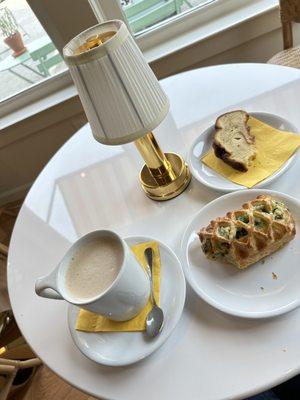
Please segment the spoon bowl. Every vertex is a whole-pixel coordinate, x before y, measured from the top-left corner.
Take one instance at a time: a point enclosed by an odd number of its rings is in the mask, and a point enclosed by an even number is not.
[[[163,328],[164,316],[163,312],[161,308],[155,305],[152,309],[148,314],[146,320],[146,332],[148,336],[153,338],[157,336]]]

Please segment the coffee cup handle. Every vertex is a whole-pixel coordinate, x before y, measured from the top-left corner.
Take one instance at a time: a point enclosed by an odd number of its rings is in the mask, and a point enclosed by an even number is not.
[[[59,292],[58,288],[57,287],[57,277],[58,267],[48,275],[37,279],[35,283],[35,291],[38,296],[51,299],[55,299],[62,300],[63,298]]]

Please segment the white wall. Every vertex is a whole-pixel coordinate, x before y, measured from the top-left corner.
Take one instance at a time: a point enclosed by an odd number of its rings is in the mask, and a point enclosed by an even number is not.
[[[15,199],[22,198],[29,188],[34,180],[47,162],[66,140],[72,136],[82,125],[86,123],[86,118],[79,101],[76,97],[59,105],[6,129],[2,130],[0,136],[0,204],[4,204]]]
[[[0,136],[0,204],[22,196],[29,187],[43,167],[60,146],[85,123],[85,117],[78,98],[74,97],[58,106],[52,108],[11,127],[4,130]],[[265,62],[274,54],[282,49],[281,29],[276,29],[259,37],[232,48],[228,42],[224,51],[220,50],[218,54],[209,57],[211,46],[215,45],[208,40],[206,44],[208,50],[206,54],[200,53],[197,45],[156,62],[152,66],[158,77],[165,77],[184,70],[217,64],[237,62]],[[295,30],[295,42],[300,44],[300,25]],[[213,40],[219,40],[215,36]]]

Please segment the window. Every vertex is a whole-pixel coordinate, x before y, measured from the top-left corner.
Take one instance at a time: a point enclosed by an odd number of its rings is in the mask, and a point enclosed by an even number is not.
[[[163,21],[165,21],[186,11],[188,11],[202,4],[207,3],[207,0],[121,0],[124,13],[134,34],[139,33]]]
[[[35,16],[25,0],[0,0],[0,102],[8,98],[21,92],[29,87],[58,74],[67,68],[51,40]]]
[[[38,102],[41,108],[49,106],[48,99],[51,94],[53,104],[61,98],[58,91],[64,90],[63,97],[73,96],[73,87],[71,78],[66,67],[37,18],[41,21],[46,30],[56,44],[57,48],[61,49],[69,39],[88,27],[105,20],[114,19],[123,19],[134,32],[137,43],[144,54],[148,62],[160,69],[160,76],[166,76],[230,48],[257,37],[274,29],[274,24],[269,17],[270,12],[277,12],[278,0],[130,0],[59,0],[61,13],[57,10],[57,0],[0,0],[0,18],[4,7],[8,8],[17,24],[25,45],[28,51],[15,58],[12,55],[13,51],[5,44],[0,23],[0,119],[7,116],[5,125],[32,114],[34,110],[29,108],[24,111],[25,106]],[[39,48],[39,41],[48,40],[54,51],[41,59],[31,57],[31,47],[35,44]],[[264,24],[248,29],[244,23],[267,13]],[[176,57],[176,63],[168,64],[168,57],[174,58],[180,50],[187,50],[186,54]],[[208,46],[209,42],[221,32],[227,33],[221,40],[215,39],[214,46]],[[28,57],[26,61],[7,69],[7,62],[18,61]],[[237,31],[242,33],[232,36],[231,30],[238,26]],[[49,64],[44,67],[45,57]],[[195,43],[199,49],[194,48]]]

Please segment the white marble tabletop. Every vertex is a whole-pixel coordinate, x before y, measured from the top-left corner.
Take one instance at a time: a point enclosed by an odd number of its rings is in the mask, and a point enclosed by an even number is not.
[[[248,320],[230,316],[216,310],[202,301],[188,288],[185,308],[178,326],[164,345],[145,360],[127,367],[117,368],[100,366],[83,356],[73,343],[67,326],[67,303],[37,297],[34,292],[34,283],[37,277],[49,273],[57,264],[73,241],[91,230],[106,228],[115,229],[120,235],[145,235],[152,236],[166,243],[179,255],[180,242],[184,229],[195,213],[205,204],[220,195],[193,180],[184,194],[167,202],[154,202],[145,197],[138,183],[138,176],[142,161],[133,144],[113,147],[100,145],[94,140],[87,124],[69,140],[50,161],[35,182],[27,197],[16,222],[9,251],[8,282],[12,307],[22,333],[35,352],[53,371],[78,388],[100,398],[119,400],[184,399],[188,400],[239,399],[263,390],[296,375],[300,370],[300,309],[280,317],[267,320]],[[216,116],[228,110],[242,108],[248,111],[263,111],[281,115],[300,128],[300,70],[262,64],[236,64],[199,69],[165,79],[162,84],[170,98],[171,108],[168,117],[154,132],[165,151],[177,151],[185,157],[193,140],[214,121]],[[270,187],[300,198],[299,176],[300,162],[299,157],[294,166]]]

